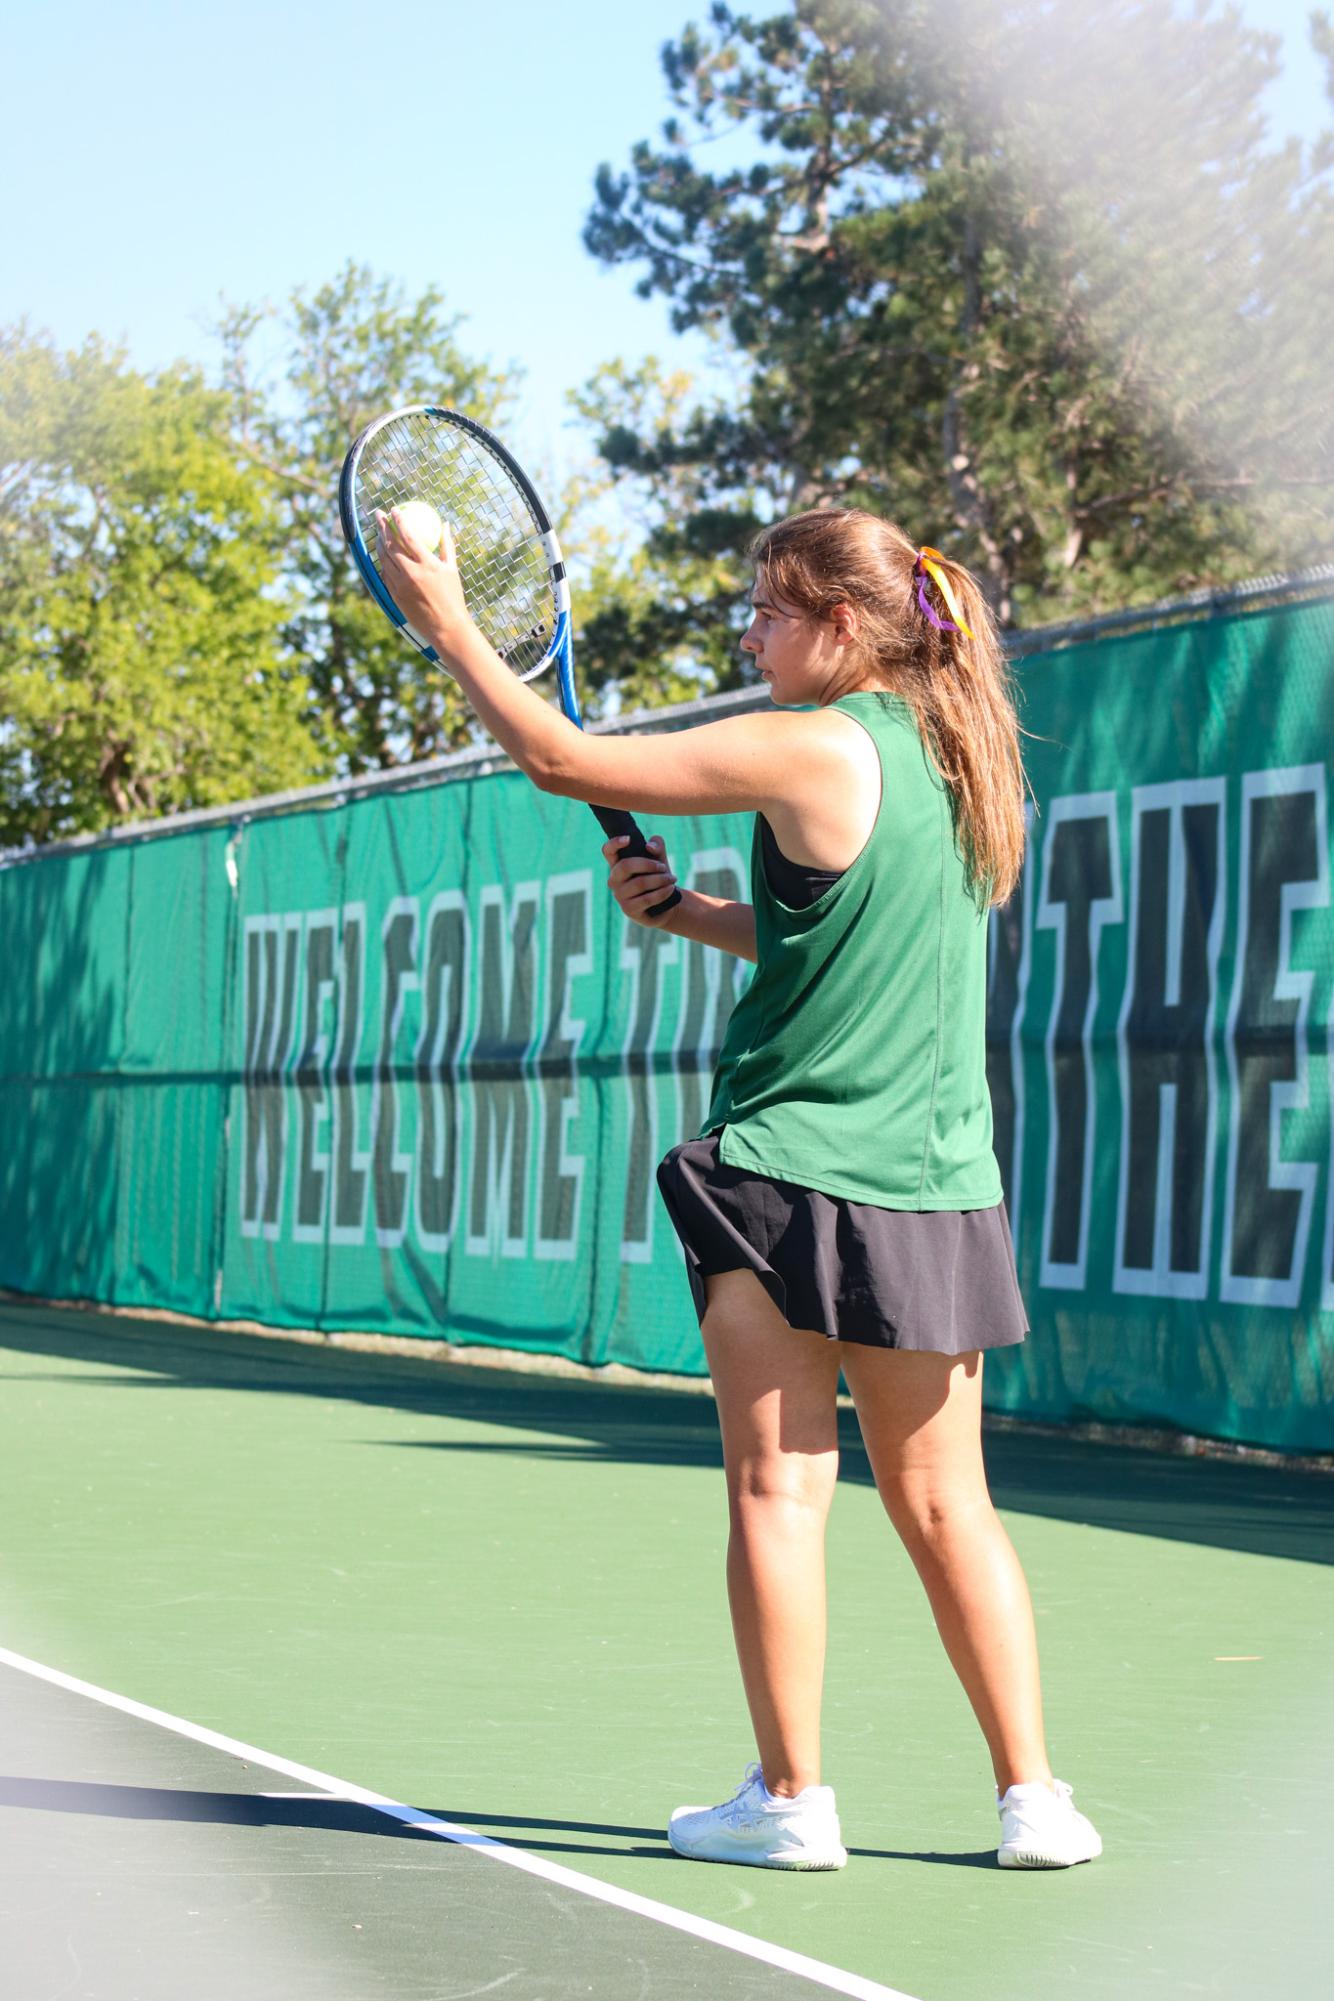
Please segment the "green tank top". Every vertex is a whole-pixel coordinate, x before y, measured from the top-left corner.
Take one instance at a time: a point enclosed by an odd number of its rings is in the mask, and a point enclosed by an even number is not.
[[[832,704],[868,731],[880,756],[883,794],[871,835],[855,861],[809,908],[794,910],[768,889],[757,819],[750,863],[757,946],[757,969],[731,1014],[702,1137],[722,1129],[720,1161],[840,1197],[898,1210],[957,1210],[995,1206],[1004,1193],[994,1152],[985,1045],[987,917],[968,890],[947,787],[929,759],[906,699],[883,691],[858,691]]]

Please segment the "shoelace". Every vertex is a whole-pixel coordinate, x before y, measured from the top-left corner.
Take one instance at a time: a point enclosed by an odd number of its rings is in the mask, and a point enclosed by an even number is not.
[[[721,1816],[728,1825],[735,1826],[746,1820],[753,1819],[760,1802],[758,1795],[763,1787],[762,1768],[757,1762],[747,1767],[743,1783],[731,1800],[725,1803],[721,1810]]]

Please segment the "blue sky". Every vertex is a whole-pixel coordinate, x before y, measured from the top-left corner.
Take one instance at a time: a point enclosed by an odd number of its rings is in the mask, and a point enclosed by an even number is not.
[[[515,435],[522,452],[554,464],[574,455],[562,395],[606,358],[656,353],[698,367],[704,347],[671,336],[664,303],[636,299],[630,270],[602,271],[581,247],[580,234],[599,160],[622,166],[635,139],[652,135],[668,109],[657,49],[689,20],[707,16],[707,0],[570,0],[561,8],[525,0],[403,0],[381,17],[348,1],[236,0],[226,9],[66,0],[10,17],[4,114],[7,160],[22,163],[21,191],[8,204],[0,284],[0,324],[22,317],[70,345],[94,329],[125,344],[134,364],[150,369],[182,354],[209,364],[216,355],[204,329],[220,298],[257,302],[330,277],[350,255],[416,290],[434,280],[465,319],[464,345],[528,377]],[[1246,19],[1284,34],[1285,71],[1269,105],[1275,133],[1314,133],[1327,113],[1305,36],[1307,0],[1242,0]]]

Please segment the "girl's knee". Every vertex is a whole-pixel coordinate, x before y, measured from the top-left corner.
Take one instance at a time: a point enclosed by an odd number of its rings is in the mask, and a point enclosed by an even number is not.
[[[729,1507],[734,1522],[745,1524],[813,1517],[823,1521],[830,1509],[837,1477],[837,1453],[813,1455],[789,1454],[748,1459],[728,1472]]]
[[[994,1506],[984,1481],[943,1484],[902,1478],[882,1483],[881,1496],[887,1512],[904,1541],[932,1545],[945,1539],[989,1529],[996,1518]]]

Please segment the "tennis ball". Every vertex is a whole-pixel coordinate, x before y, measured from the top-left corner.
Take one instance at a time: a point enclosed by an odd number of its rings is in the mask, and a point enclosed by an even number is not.
[[[414,543],[431,551],[438,549],[443,531],[443,522],[439,513],[430,503],[419,500],[410,500],[399,507],[397,511],[401,528]]]

